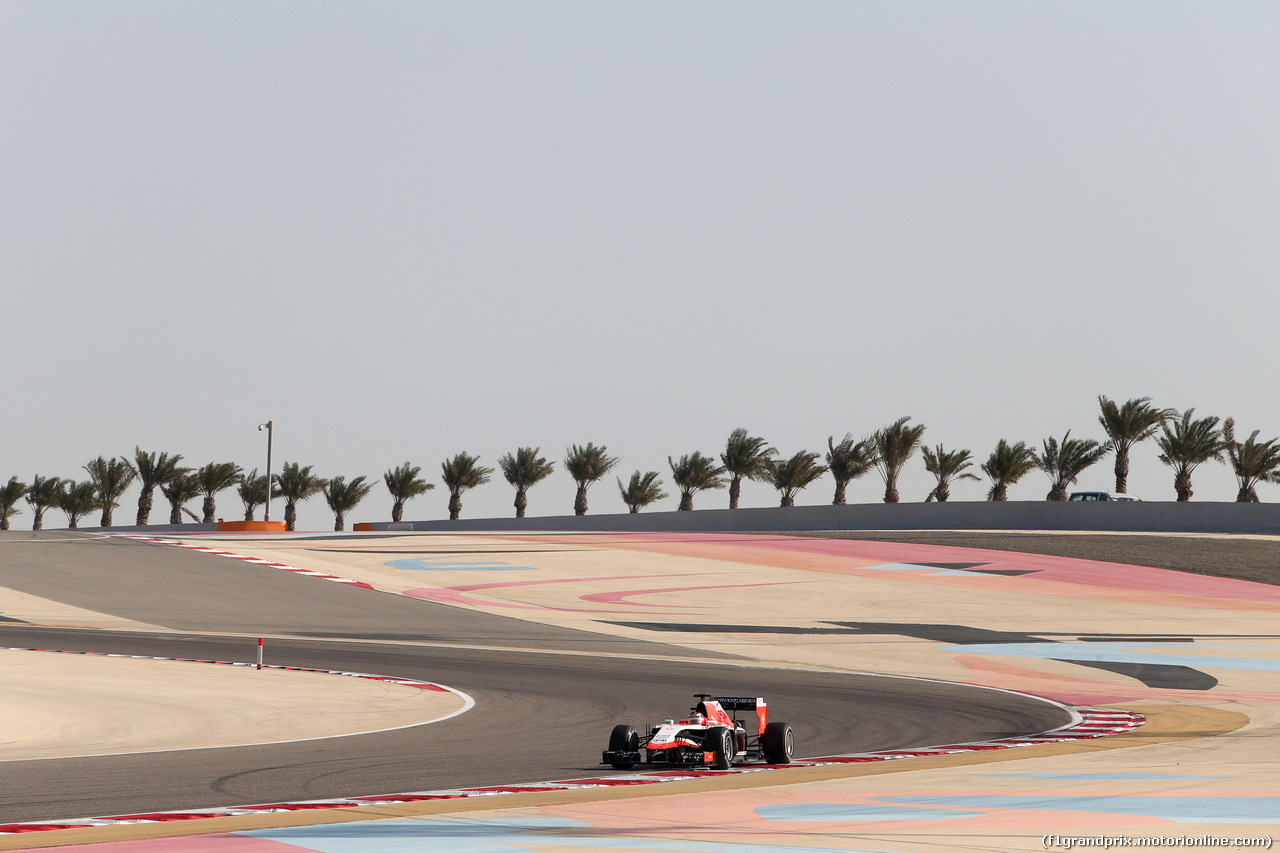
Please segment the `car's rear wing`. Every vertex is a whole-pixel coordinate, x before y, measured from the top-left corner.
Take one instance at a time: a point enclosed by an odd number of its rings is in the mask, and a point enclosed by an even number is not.
[[[715,701],[727,711],[748,710],[755,710],[758,723],[758,733],[763,734],[767,724],[767,704],[764,698],[715,697]]]

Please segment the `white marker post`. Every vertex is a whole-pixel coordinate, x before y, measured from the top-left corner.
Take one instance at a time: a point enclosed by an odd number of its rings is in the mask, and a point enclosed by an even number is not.
[[[263,638],[259,637],[257,642],[258,650],[258,654],[257,669],[260,670],[263,668]]]

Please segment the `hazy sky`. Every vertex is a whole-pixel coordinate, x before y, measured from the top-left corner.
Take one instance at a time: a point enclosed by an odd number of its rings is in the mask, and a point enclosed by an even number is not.
[[[264,467],[263,420],[276,421],[275,459],[313,464],[319,474],[374,475],[409,459],[438,481],[440,460],[465,449],[488,463],[524,444],[560,461],[568,444],[594,441],[623,457],[618,471],[667,470],[667,455],[720,452],[730,430],[743,425],[788,455],[910,415],[929,426],[924,440],[987,455],[999,438],[1033,442],[1065,432],[1099,438],[1097,394],[1234,417],[1244,433],[1280,434],[1274,311],[1280,274],[1280,6],[1272,2],[379,2],[6,2],[0,5],[0,251],[6,360],[0,392],[6,411],[0,475],[77,477],[88,459],[143,448]],[[1148,499],[1173,499],[1172,476],[1148,443],[1136,448],[1130,490]],[[509,516],[513,491],[500,476],[464,497],[464,517]],[[530,493],[530,515],[571,512],[574,484],[561,469]],[[1230,469],[1212,462],[1195,475],[1196,500],[1234,499]],[[409,504],[407,518],[442,518],[448,496],[441,487]],[[932,482],[917,457],[901,485],[904,501],[923,500]],[[591,512],[625,511],[612,477],[591,489]],[[386,519],[390,503],[381,485],[351,520]],[[1009,492],[1013,500],[1042,499],[1048,479],[1036,471]],[[850,487],[850,501],[878,501],[884,487],[874,474]],[[302,508],[301,527],[333,526],[319,497]],[[749,483],[743,505],[775,505],[771,487]],[[801,505],[831,501],[827,477],[800,495]],[[1083,476],[1084,488],[1110,486],[1110,460]],[[952,499],[982,499],[986,482],[957,484]],[[225,492],[218,514],[240,518],[239,499]],[[116,521],[131,523],[137,492],[130,491]],[[699,495],[697,507],[724,506],[724,492]]]

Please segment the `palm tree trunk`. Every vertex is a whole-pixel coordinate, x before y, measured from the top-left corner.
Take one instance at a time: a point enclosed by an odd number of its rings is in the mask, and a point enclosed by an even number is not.
[[[1007,501],[1007,485],[1003,483],[998,483],[994,486],[990,500],[993,501]]]
[[[37,506],[33,508],[34,515],[33,516],[33,530],[43,530],[43,507]]]
[[[780,507],[794,507],[794,495],[783,492],[780,502]]]
[[[335,522],[334,531],[344,531],[345,527],[344,522],[344,515],[340,512],[335,512]]]
[[[6,517],[0,518],[0,531],[6,531],[10,530],[10,521],[8,516],[4,516]]]
[[[169,521],[170,525],[177,525],[182,523],[181,507],[177,504],[171,505],[171,511]]]
[[[1067,484],[1064,482],[1059,482],[1054,484],[1047,496],[1048,501],[1062,502],[1067,500]]]
[[[678,511],[691,511],[693,508],[693,497],[692,493],[685,492],[687,493],[682,493],[680,502],[678,507]]]
[[[100,520],[100,527],[109,528],[112,526],[112,520],[113,508],[112,503],[108,502],[103,505],[102,514]]]
[[[1117,451],[1114,468],[1116,483],[1116,493],[1127,493],[1127,479],[1129,472],[1129,461],[1128,452],[1127,448],[1121,451]]]
[[[895,504],[899,502],[899,493],[897,487],[897,470],[891,470],[885,478],[886,488],[883,500],[884,503],[891,503]]]
[[[521,488],[517,490],[514,503],[517,518],[524,518],[527,507],[527,495],[525,489]]]
[[[949,487],[946,483],[940,482],[934,491],[935,499],[939,502],[947,502],[949,498]]]
[[[833,505],[841,506],[846,505],[846,490],[847,482],[843,481],[837,480],[833,500]]]
[[[287,501],[285,509],[285,519],[287,531],[294,532],[296,524],[296,504],[292,501]]]
[[[639,505],[631,505],[629,512],[632,514],[637,514],[639,510]]]
[[[246,521],[254,521],[254,512],[253,508],[246,507],[244,519]]]
[[[585,486],[579,485],[575,496],[574,509],[575,515],[580,516],[585,515],[588,509],[587,496],[587,491]]]
[[[211,495],[206,495],[203,502],[203,514],[202,523],[207,524],[214,523],[215,519],[216,506],[214,497]]]
[[[68,520],[68,529],[77,529],[78,518],[74,516],[70,516]]]
[[[1193,494],[1191,486],[1192,485],[1190,472],[1178,473],[1175,477],[1175,486],[1178,502],[1185,502],[1189,501]]]
[[[742,476],[735,474],[731,479],[729,490],[729,509],[735,509],[739,508],[739,502]]]
[[[398,523],[402,521],[404,501],[398,498],[394,500],[392,510],[392,521]]]
[[[450,520],[459,520],[462,505],[460,495],[456,493],[452,493],[450,498],[448,506],[450,514]]]
[[[136,524],[143,527],[149,523],[149,517],[153,504],[153,489],[144,489],[139,497]]]
[[[1257,498],[1251,496],[1252,490],[1245,486],[1241,486],[1238,492],[1236,500],[1238,502],[1253,502]]]

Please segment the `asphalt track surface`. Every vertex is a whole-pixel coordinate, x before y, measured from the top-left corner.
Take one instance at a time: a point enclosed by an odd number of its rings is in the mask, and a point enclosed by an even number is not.
[[[999,550],[1067,557],[1150,567],[1271,584],[1280,584],[1280,537],[1229,537],[1142,533],[1135,534],[1007,531],[920,531],[796,531],[780,535],[884,541]]]
[[[868,676],[745,667],[724,656],[524,622],[303,577],[170,547],[54,532],[0,535],[0,585],[184,632],[175,634],[40,628],[17,623],[0,623],[0,645],[208,659],[253,661],[257,634],[297,634],[299,638],[270,640],[268,663],[380,674],[440,682],[470,694],[477,702],[472,711],[440,723],[388,732],[281,744],[5,763],[0,774],[0,822],[33,821],[579,778],[613,772],[596,764],[610,728],[619,721],[640,725],[684,712],[695,692],[766,696],[773,717],[793,724],[799,755],[820,755],[986,739],[1045,730],[1068,722],[1063,711],[1030,698],[960,685]],[[211,636],[200,632],[246,633],[249,637]],[[651,657],[624,660],[608,655],[620,653]]]

